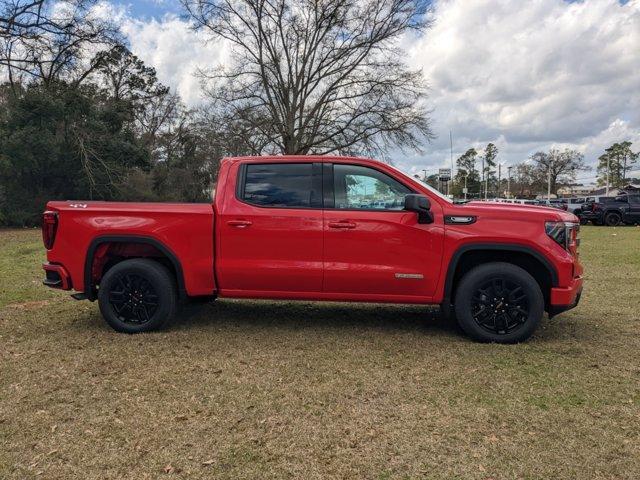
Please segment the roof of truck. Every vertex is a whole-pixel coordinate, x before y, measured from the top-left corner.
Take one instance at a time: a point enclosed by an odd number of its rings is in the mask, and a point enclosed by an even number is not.
[[[369,158],[353,156],[321,155],[267,155],[265,156],[250,156],[230,157],[226,157],[222,160],[231,162],[242,161],[258,161],[281,162],[289,162],[293,160],[301,160],[317,162],[353,161],[384,163],[379,160]]]

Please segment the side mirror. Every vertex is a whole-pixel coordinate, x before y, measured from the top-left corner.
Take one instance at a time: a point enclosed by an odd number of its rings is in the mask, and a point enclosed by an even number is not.
[[[425,196],[420,194],[409,194],[405,196],[404,210],[418,213],[418,223],[423,224],[430,224],[434,221],[432,212],[430,210],[431,207],[429,199]]]

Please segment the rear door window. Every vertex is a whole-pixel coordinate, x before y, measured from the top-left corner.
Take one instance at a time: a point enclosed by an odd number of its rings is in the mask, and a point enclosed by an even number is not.
[[[244,177],[241,183],[242,187],[239,193],[240,199],[248,203],[264,207],[281,208],[312,208],[319,207],[320,196],[314,188],[313,163],[279,163],[275,164],[248,164],[244,166]]]

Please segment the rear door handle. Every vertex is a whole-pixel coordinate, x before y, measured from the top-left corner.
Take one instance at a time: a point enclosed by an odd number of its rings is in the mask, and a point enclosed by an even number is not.
[[[240,228],[244,228],[248,227],[252,225],[252,221],[240,220],[231,220],[226,223],[230,226]]]
[[[351,222],[341,221],[343,222],[329,222],[328,225],[330,228],[341,229],[352,229],[356,228],[356,224]]]

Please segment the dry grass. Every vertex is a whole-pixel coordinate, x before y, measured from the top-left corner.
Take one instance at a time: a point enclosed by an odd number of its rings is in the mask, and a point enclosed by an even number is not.
[[[116,334],[101,321],[96,304],[77,302],[39,286],[42,255],[37,231],[0,231],[0,478],[264,478],[462,478],[466,479],[511,478],[640,478],[640,313],[640,228],[583,228],[583,256],[587,271],[586,291],[580,307],[549,322],[526,344],[511,346],[473,344],[427,309],[416,307],[308,303],[223,301],[196,308],[166,332],[134,336]]]

